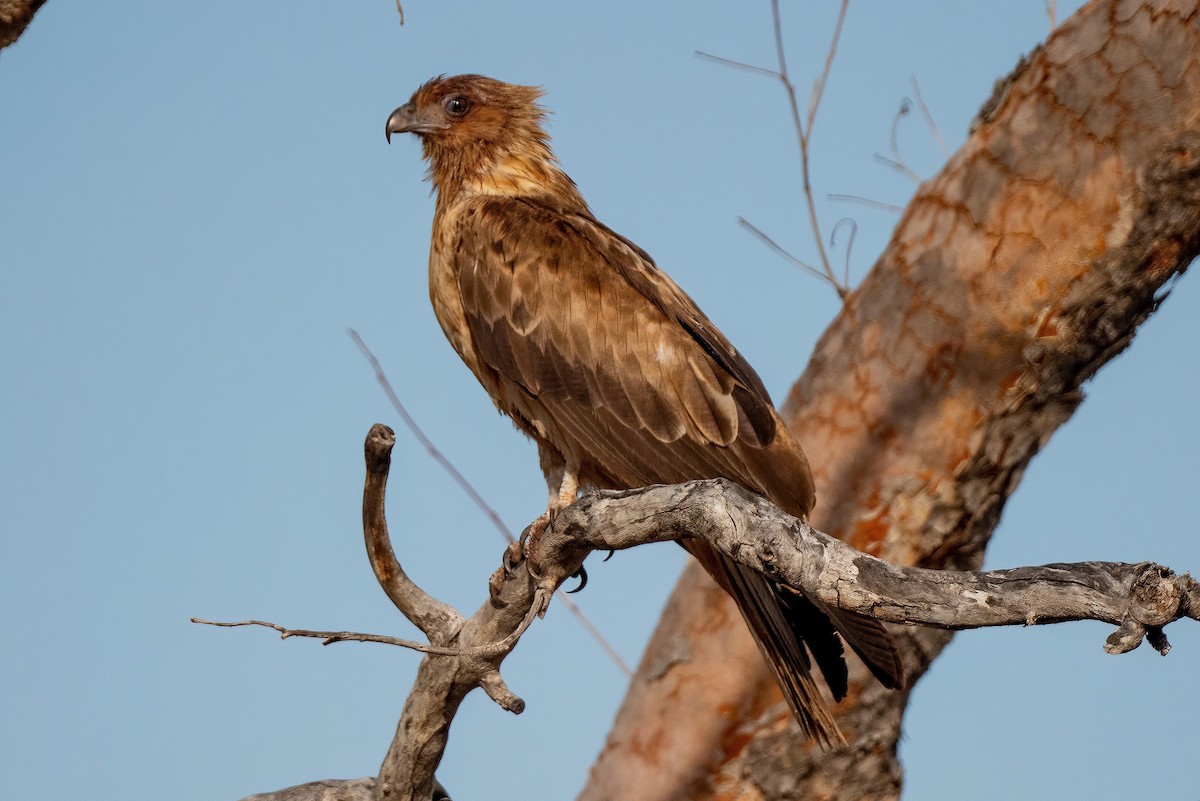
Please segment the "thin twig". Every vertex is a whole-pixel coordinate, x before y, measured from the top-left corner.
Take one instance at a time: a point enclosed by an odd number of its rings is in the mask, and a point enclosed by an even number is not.
[[[905,162],[900,152],[898,144],[898,130],[901,122],[911,111],[911,102],[907,97],[901,98],[901,102],[893,119],[889,136],[889,141],[892,157],[898,163],[904,164]]]
[[[911,111],[911,103],[908,98],[902,98],[900,105],[893,119],[889,139],[890,148],[892,153],[892,159],[875,153],[874,158],[881,163],[891,167],[919,184],[921,180],[920,176],[908,166],[900,151],[898,143],[898,131],[900,123]]]
[[[349,334],[371,366],[380,385],[391,403],[407,427],[431,456],[451,477],[493,524],[508,543],[515,542],[515,537],[505,525],[496,511],[492,508],[471,483],[437,447],[416,422],[397,395],[379,361],[356,330],[348,329]],[[562,605],[575,617],[621,672],[628,677],[632,676],[632,670],[612,645],[608,642],[577,605],[562,591],[557,591],[557,596]]]
[[[372,642],[397,646],[429,654],[454,656],[462,653],[462,649],[447,648],[429,645],[410,640],[382,635],[343,631],[338,632],[297,629],[290,629],[268,621],[250,620],[231,622],[213,621],[192,617],[190,622],[219,627],[233,627],[256,626],[270,628],[280,633],[282,639],[293,637],[300,637],[321,639],[323,645],[349,641]]]
[[[406,426],[430,455],[450,476],[492,523],[508,542],[514,541],[514,537],[496,512],[483,498],[468,480],[436,446],[423,431],[400,400],[389,381],[380,363],[356,330],[351,328],[347,331],[373,369],[378,382]]]
[[[831,69],[850,0],[843,0],[822,72],[810,96],[806,119],[802,121],[795,89],[788,72],[782,30],[782,25],[778,0],[772,0],[772,13],[778,70],[772,70],[699,51],[695,51],[697,56],[727,66],[774,78],[781,83],[787,96],[800,151],[802,183],[809,220],[822,269],[816,269],[790,254],[759,229],[739,217],[739,222],[789,261],[832,286],[844,302],[850,289],[838,281],[830,264],[817,217],[810,176],[809,142],[816,116]]]
[[[854,202],[873,207],[897,213],[904,212],[904,207],[855,195],[841,194],[831,194],[826,195],[827,199],[835,201]]]
[[[876,153],[873,158],[880,163],[893,169],[909,178],[919,184],[921,181],[921,177],[904,163],[891,159],[880,154]]]
[[[401,0],[396,0],[396,7],[399,17],[399,23],[402,27],[404,24],[404,12],[401,4]]]
[[[836,52],[848,7],[849,0],[843,0],[822,73],[819,81],[815,84],[813,93],[810,98],[809,111],[807,122],[807,135],[811,136],[817,110],[820,103]],[[777,47],[780,51],[781,68],[782,66],[782,37],[778,11],[778,0],[773,0],[774,6],[777,33],[776,38]]]
[[[324,646],[340,642],[373,642],[401,647],[427,654],[460,657],[489,658],[508,653],[531,624],[539,610],[539,604],[535,602],[517,628],[504,639],[491,643],[463,648],[436,646],[391,636],[349,631],[323,631],[300,629],[290,629],[268,621],[250,620],[231,622],[211,621],[194,617],[189,619],[194,623],[222,627],[258,626],[272,629],[280,633],[282,639],[297,637],[321,639]]]
[[[816,277],[822,280],[829,281],[829,276],[798,258],[785,249],[759,228],[740,216],[737,222],[758,238],[780,256],[794,265]],[[832,284],[839,289],[839,294],[841,294],[840,288],[835,279]]]
[[[920,87],[915,75],[909,75],[913,89],[915,101],[932,135],[939,147],[944,157],[949,157],[950,153],[928,108],[924,102],[921,94]]]
[[[802,173],[802,183],[810,223],[825,279],[833,286],[843,301],[849,292],[839,285],[830,264],[821,233],[811,186],[809,152],[809,142],[817,110],[823,95],[824,88],[832,63],[848,6],[850,0],[843,0],[821,78],[817,82],[810,98],[807,125],[802,124],[795,89],[788,74],[783,37],[779,0],[772,0],[772,10],[776,51],[779,66],[778,75],[787,95],[800,150]]]
[[[830,241],[830,246],[834,248],[837,231],[844,223],[849,225],[851,229],[845,255],[843,285],[849,287],[850,260],[852,249],[857,233],[858,228],[857,224],[853,219],[847,218],[843,218],[837,222],[831,232]]]
[[[695,55],[701,58],[709,60],[723,65],[732,67],[768,77],[778,79],[779,75],[776,71],[754,65],[725,58],[701,51],[694,51]]]

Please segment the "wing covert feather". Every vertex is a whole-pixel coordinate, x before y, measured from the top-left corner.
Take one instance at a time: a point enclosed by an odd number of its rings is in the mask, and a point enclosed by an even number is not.
[[[692,302],[640,249],[588,217],[569,216],[527,201],[491,198],[481,202],[469,226],[465,226],[454,258],[463,309],[479,355],[486,364],[551,409],[561,402],[585,403],[594,410],[607,409],[628,426],[649,431],[661,443],[687,439],[726,447],[740,436],[760,448],[771,440],[775,418],[759,378]]]

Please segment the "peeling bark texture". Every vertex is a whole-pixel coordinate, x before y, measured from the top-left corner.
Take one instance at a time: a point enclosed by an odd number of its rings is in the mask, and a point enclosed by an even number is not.
[[[21,35],[45,0],[0,0],[0,50],[15,42]]]
[[[784,412],[814,463],[819,501],[812,522],[862,550],[900,564],[959,569],[977,567],[1004,505],[1032,457],[1082,401],[1081,384],[1129,344],[1139,324],[1154,311],[1169,280],[1181,274],[1200,249],[1200,17],[1196,1],[1112,0],[1088,4],[1023,61],[986,104],[966,144],[935,178],[920,186],[879,262],[820,340],[808,368],[789,396]],[[684,570],[581,798],[585,801],[750,800],[898,798],[902,777],[895,750],[907,694],[886,692],[855,664],[850,696],[837,710],[851,747],[823,753],[801,740],[737,615],[698,567]],[[912,685],[950,639],[944,630],[896,630]],[[688,709],[688,726],[677,726],[679,709]]]

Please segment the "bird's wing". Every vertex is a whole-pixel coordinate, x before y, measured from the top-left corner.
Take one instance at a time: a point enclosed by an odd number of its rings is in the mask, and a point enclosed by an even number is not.
[[[605,449],[592,436],[621,440],[626,448],[654,447],[656,460],[678,461],[664,466],[669,473],[699,477],[693,463],[698,448],[739,444],[761,448],[768,445],[776,435],[776,417],[760,378],[695,305],[643,252],[586,215],[565,213],[525,200],[490,198],[473,204],[453,255],[464,312],[476,353],[486,364],[534,398],[583,445]],[[667,481],[667,477],[615,475],[621,481]],[[704,460],[717,462],[724,475],[731,469],[717,453],[708,453]],[[753,485],[753,478],[735,473],[728,476]],[[574,419],[590,411],[594,423]]]

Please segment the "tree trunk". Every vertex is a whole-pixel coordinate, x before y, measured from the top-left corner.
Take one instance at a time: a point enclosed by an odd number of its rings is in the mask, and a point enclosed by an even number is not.
[[[1154,311],[1163,285],[1186,268],[1200,248],[1200,0],[1107,2],[1089,3],[1020,64],[985,105],[969,139],[938,176],[920,186],[880,260],[820,340],[809,366],[790,394],[784,412],[817,466],[818,503],[813,524],[889,561],[941,568],[977,568],[1003,506],[1029,461],[1081,402],[1080,384],[1129,344],[1139,324]],[[685,572],[661,619],[585,791],[582,801],[666,801],[670,799],[852,799],[899,797],[901,772],[895,751],[907,693],[885,691],[856,663],[849,698],[838,707],[839,723],[852,743],[848,749],[823,753],[802,740],[733,605],[694,563]],[[951,638],[944,630],[896,629],[911,686]]]

